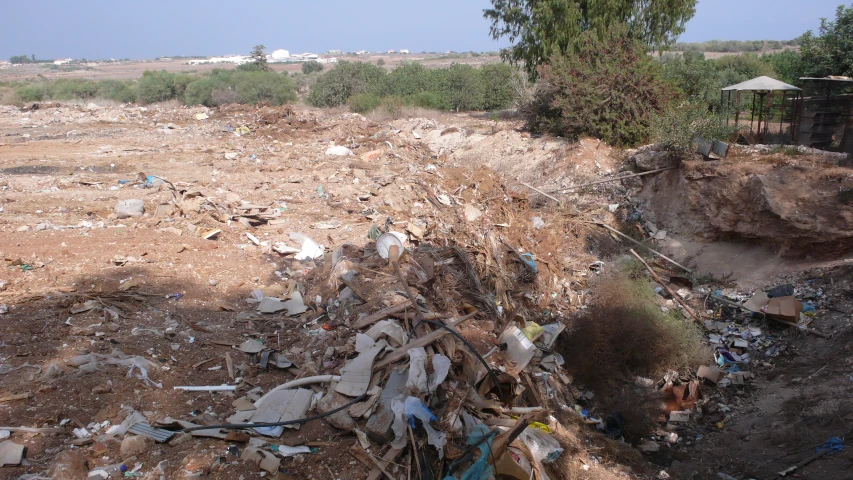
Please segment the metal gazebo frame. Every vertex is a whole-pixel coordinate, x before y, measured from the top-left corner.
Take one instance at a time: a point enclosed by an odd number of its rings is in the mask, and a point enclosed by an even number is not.
[[[742,110],[741,97],[743,92],[752,93],[752,106],[748,107],[750,114],[749,129],[757,135],[759,141],[765,141],[770,133],[769,126],[775,112],[779,117],[779,124],[778,139],[781,143],[794,142],[796,138],[796,121],[798,109],[802,98],[802,89],[766,76],[761,76],[750,80],[721,89],[721,104],[726,114],[726,123],[731,123],[731,112],[734,111],[734,123],[740,124]],[[783,127],[787,120],[790,133],[784,133]],[[757,106],[758,128],[754,128]]]

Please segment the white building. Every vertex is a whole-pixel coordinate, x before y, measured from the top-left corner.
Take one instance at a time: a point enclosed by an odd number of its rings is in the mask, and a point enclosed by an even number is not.
[[[411,52],[407,49],[400,49],[399,52],[401,54],[408,54]]]
[[[68,59],[57,59],[53,61],[54,65],[63,65],[68,64],[73,61],[72,60],[71,58],[66,58]]]
[[[289,50],[279,49],[272,52],[271,56],[272,62],[283,62],[288,60],[291,56]]]
[[[334,49],[336,50],[329,50],[327,53],[331,55],[339,55],[342,53],[341,50],[340,50]]]
[[[387,53],[390,54],[394,54],[397,52],[394,50],[388,50]]]

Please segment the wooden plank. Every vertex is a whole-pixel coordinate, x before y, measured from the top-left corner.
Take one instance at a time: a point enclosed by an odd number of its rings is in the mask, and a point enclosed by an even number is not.
[[[400,312],[411,306],[410,302],[407,299],[406,301],[387,307],[379,311],[365,317],[357,321],[353,326],[354,329],[361,329],[381,320],[392,314]]]
[[[700,319],[687,304],[683,299],[677,295],[637,253],[631,248],[630,253],[634,255],[648,270],[654,279],[664,287],[675,301],[681,305],[695,321],[699,321]]]
[[[405,357],[409,349],[420,347],[424,347],[431,344],[448,333],[446,329],[438,329],[411,342],[406,345],[401,347],[387,355],[382,361],[374,365],[373,371],[376,371],[384,367]],[[448,323],[447,326],[452,328],[468,320],[478,313],[478,310]]]

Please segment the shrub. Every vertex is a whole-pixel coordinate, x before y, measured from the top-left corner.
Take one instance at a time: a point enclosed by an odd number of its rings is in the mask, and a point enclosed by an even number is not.
[[[697,101],[685,101],[670,106],[662,112],[654,117],[651,128],[652,138],[658,145],[667,150],[683,154],[692,153],[694,149],[694,138],[699,137],[709,141],[715,139],[723,141],[727,141],[737,133],[739,129],[735,124],[728,125],[725,116],[718,112],[709,109],[706,103]]]
[[[137,85],[137,96],[140,103],[145,104],[159,102],[174,99],[183,100],[183,96],[187,85],[196,80],[197,77],[160,71],[148,71],[146,70]]]
[[[407,97],[406,102],[411,105],[417,107],[440,110],[446,108],[441,97],[437,93],[429,91],[424,91]]]
[[[455,63],[445,70],[437,70],[438,76],[438,88],[448,108],[456,111],[477,110],[482,108],[484,100],[481,78],[478,72],[473,66]]]
[[[212,101],[212,93],[216,85],[211,78],[197,80],[189,84],[185,90],[184,101],[187,105],[195,105],[216,106]]]
[[[540,69],[542,82],[530,105],[525,110],[528,128],[570,138],[589,135],[615,145],[632,145],[647,140],[651,119],[655,113],[663,110],[673,95],[672,89],[662,78],[661,66],[647,54],[644,45],[626,35],[621,27],[600,37],[590,32],[584,33],[576,53],[572,55],[551,57],[551,64]]]
[[[380,96],[385,88],[386,74],[384,69],[365,62],[340,62],[336,67],[325,73],[317,80],[308,98],[308,104],[319,107],[333,107],[345,104],[351,96],[362,93],[373,93]]]
[[[381,104],[382,100],[378,95],[370,93],[361,93],[350,97],[347,102],[350,111],[362,114],[370,112],[377,108]]]
[[[377,60],[376,65],[381,67],[385,65],[386,64],[385,60],[380,58],[380,59]]]
[[[35,85],[29,85],[18,88],[15,93],[15,101],[21,103],[38,102],[43,100],[48,97],[48,96],[43,84],[37,84]]]
[[[487,110],[494,110],[508,108],[512,105],[516,97],[515,91],[513,86],[518,75],[516,69],[509,65],[504,63],[483,65],[479,71],[481,78],[481,83],[483,90],[483,98],[482,109]]]
[[[240,103],[247,104],[256,104],[267,101],[270,105],[276,106],[295,101],[297,97],[293,83],[287,76],[271,72],[235,72],[232,77],[233,88],[239,95]]]
[[[94,98],[98,92],[98,83],[92,80],[70,79],[58,79],[46,85],[49,97],[56,100],[64,100],[81,99],[86,100]]]
[[[566,368],[581,383],[595,392],[599,408],[608,413],[621,413],[626,419],[626,434],[633,437],[642,436],[644,428],[660,413],[660,398],[643,398],[642,392],[636,392],[634,379],[639,376],[658,380],[668,371],[691,372],[708,358],[709,351],[701,344],[703,337],[695,325],[672,313],[664,313],[655,303],[655,294],[645,276],[635,279],[625,273],[611,272],[602,275],[596,282],[595,294],[587,309],[575,322],[571,334],[563,338],[559,346],[563,356],[573,360],[566,363]],[[634,402],[620,402],[620,393],[609,395],[621,386]],[[646,389],[646,395],[653,393]]]
[[[301,69],[302,73],[308,75],[315,72],[321,72],[325,69],[323,65],[316,61],[310,61],[302,63]]]
[[[133,83],[116,80],[104,80],[99,82],[98,81],[96,97],[108,99],[123,103],[131,103],[136,101],[136,92]]]
[[[435,80],[436,75],[417,62],[406,62],[399,65],[392,71],[388,74],[386,90],[386,94],[404,97],[428,91],[434,91],[437,87]]]
[[[385,96],[381,101],[380,107],[383,112],[390,117],[396,118],[401,116],[405,105],[403,100],[401,98],[393,96]]]
[[[234,70],[217,70],[213,71],[209,77],[196,80],[187,86],[184,100],[187,105],[197,105],[216,106],[231,103],[254,104],[265,102],[276,106],[296,100],[296,93],[294,84],[287,76],[270,71],[256,70],[252,71]]]

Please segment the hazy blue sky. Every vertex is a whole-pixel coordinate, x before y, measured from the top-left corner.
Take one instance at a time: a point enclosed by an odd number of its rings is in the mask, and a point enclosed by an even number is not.
[[[148,58],[167,55],[213,55],[231,53],[246,53],[256,44],[265,44],[269,49],[284,48],[294,52],[322,52],[330,49],[379,51],[406,48],[412,51],[481,51],[496,50],[507,42],[494,42],[488,35],[489,24],[482,16],[482,10],[490,5],[489,0],[433,0],[425,2],[382,0],[317,0],[310,2],[270,0],[31,0],[5,2],[0,20],[0,58],[21,54],[34,54],[39,58]],[[810,29],[817,30],[820,17],[834,17],[835,8],[846,0],[700,0],[696,12],[680,41],[699,41],[717,39],[791,39]]]

